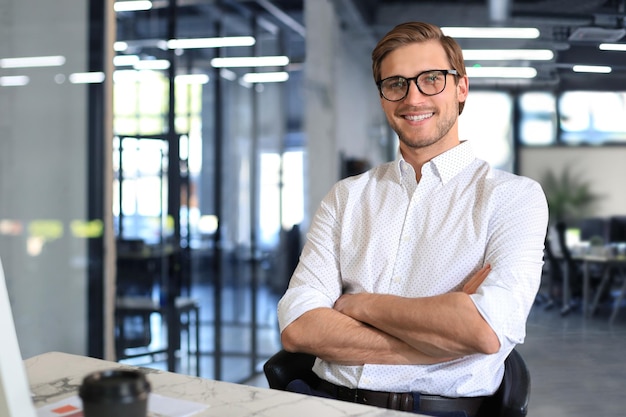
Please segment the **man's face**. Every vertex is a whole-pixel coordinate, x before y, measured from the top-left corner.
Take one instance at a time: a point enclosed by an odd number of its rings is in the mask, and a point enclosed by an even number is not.
[[[407,95],[403,100],[391,102],[381,97],[381,104],[390,125],[399,136],[401,149],[412,150],[430,148],[437,154],[442,152],[458,144],[458,105],[460,101],[465,101],[468,89],[467,77],[461,77],[457,86],[455,78],[459,78],[452,75],[446,75],[446,86],[442,92],[433,96],[427,96],[421,93],[412,80]],[[436,40],[427,42],[415,43],[398,48],[387,55],[381,63],[381,79],[393,76],[414,77],[423,71],[432,70],[452,70],[442,46]]]

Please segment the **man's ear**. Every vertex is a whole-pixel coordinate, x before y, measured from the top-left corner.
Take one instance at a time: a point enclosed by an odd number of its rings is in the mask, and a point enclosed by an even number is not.
[[[467,75],[464,76],[459,78],[457,86],[457,95],[460,103],[461,102],[465,102],[469,91],[469,79]]]

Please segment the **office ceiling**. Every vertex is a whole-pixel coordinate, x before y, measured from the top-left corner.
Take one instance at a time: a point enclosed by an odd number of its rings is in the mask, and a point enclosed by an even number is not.
[[[626,90],[626,52],[599,51],[598,46],[601,42],[613,42],[626,43],[626,0],[435,0],[331,0],[342,20],[344,30],[354,36],[371,38],[372,44],[395,25],[407,20],[424,20],[443,26],[497,26],[538,27],[542,33],[538,39],[525,41],[505,40],[477,40],[463,39],[459,40],[463,48],[485,49],[512,48],[546,48],[555,51],[555,58],[550,62],[532,64],[538,71],[538,77],[531,82],[492,80],[481,80],[483,84],[520,85],[527,87],[574,88]],[[303,24],[303,0],[239,1],[263,14],[272,15],[271,7],[267,7],[267,3],[286,13],[296,21]],[[582,74],[572,72],[572,66],[576,64],[593,65],[610,65],[613,69],[612,74]],[[498,66],[531,65],[527,62],[498,61],[489,63],[479,63]],[[468,61],[468,65],[479,64]]]
[[[407,20],[424,20],[443,26],[494,26],[537,27],[542,32],[538,39],[521,41],[501,39],[492,40],[460,39],[461,46],[466,49],[506,49],[510,48],[551,49],[556,54],[554,59],[544,63],[516,61],[468,62],[468,65],[515,66],[534,66],[539,73],[532,82],[515,80],[480,80],[473,85],[497,85],[530,88],[626,90],[626,52],[599,51],[598,46],[600,42],[615,41],[626,44],[626,0],[368,0],[329,0],[335,8],[347,36],[357,36],[361,39],[369,39],[372,45],[395,25]],[[177,36],[184,37],[204,36],[208,22],[224,22],[224,16],[232,12],[259,18],[270,31],[272,24],[289,32],[287,50],[293,61],[304,60],[306,33],[303,0],[176,0],[179,6]],[[122,39],[147,37],[142,32],[142,23],[136,18],[132,24],[122,16],[118,21],[118,37]],[[610,65],[614,70],[609,74],[576,74],[571,69],[574,64],[597,65]],[[157,11],[161,2],[161,18],[167,15],[167,0],[152,0]],[[148,14],[143,25],[144,31],[155,26],[155,16]],[[226,26],[232,32],[237,32],[230,20]]]

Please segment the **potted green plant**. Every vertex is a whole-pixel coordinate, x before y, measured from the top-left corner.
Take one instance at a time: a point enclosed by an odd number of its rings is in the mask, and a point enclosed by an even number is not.
[[[580,174],[573,173],[571,167],[567,166],[560,173],[556,173],[551,170],[546,172],[541,182],[547,199],[549,210],[550,222],[553,226],[561,222],[569,225],[574,225],[583,218],[590,215],[601,196],[593,192],[591,184],[589,181],[583,179]]]

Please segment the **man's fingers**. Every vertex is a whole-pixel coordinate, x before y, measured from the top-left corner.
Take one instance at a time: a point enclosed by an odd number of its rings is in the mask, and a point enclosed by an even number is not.
[[[478,288],[486,278],[491,270],[491,265],[487,265],[482,268],[471,277],[469,281],[465,284],[463,288],[463,292],[470,294],[474,294]]]

